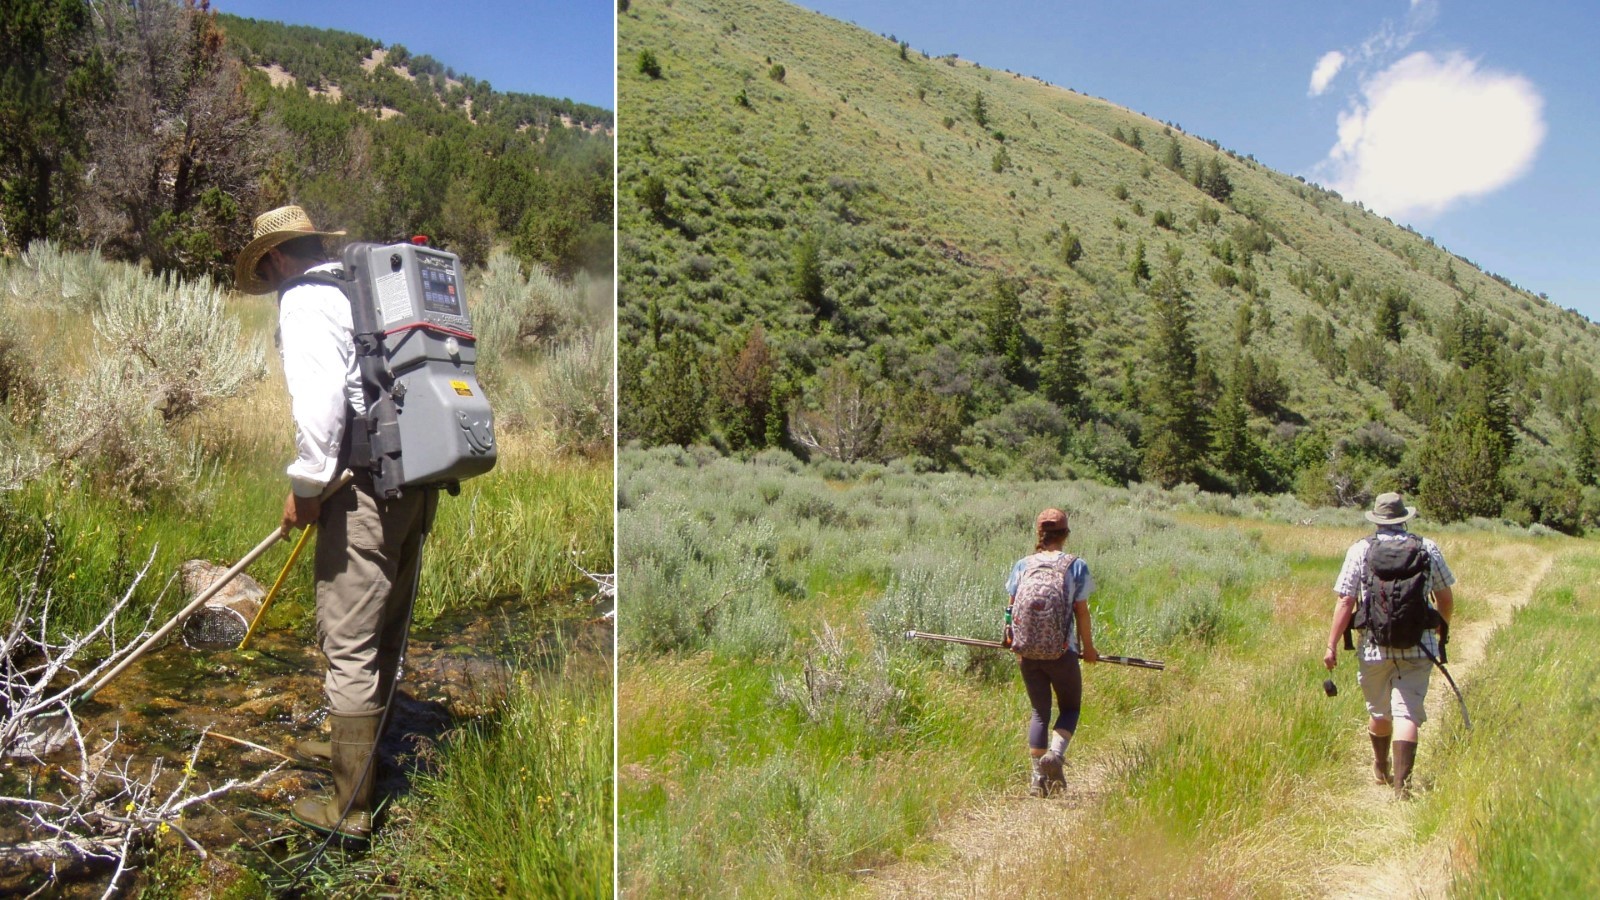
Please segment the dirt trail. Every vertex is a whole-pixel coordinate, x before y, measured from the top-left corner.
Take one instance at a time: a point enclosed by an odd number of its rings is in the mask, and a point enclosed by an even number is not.
[[[1101,753],[1073,768],[1070,753],[1067,795],[1041,802],[1026,796],[1023,763],[1019,761],[1016,788],[988,797],[960,814],[932,839],[930,851],[921,859],[903,861],[871,874],[863,884],[869,894],[889,898],[936,896],[983,896],[997,880],[1009,850],[1025,839],[1037,841],[1039,833],[1068,835],[1097,812],[1119,760]],[[1447,833],[1422,846],[1411,845],[1413,813],[1401,808],[1399,814],[1369,817],[1364,825],[1369,830],[1367,846],[1392,846],[1406,849],[1366,864],[1339,864],[1323,867],[1312,883],[1342,887],[1329,895],[1340,898],[1443,898],[1449,886]],[[1465,690],[1469,673],[1484,656],[1489,635],[1508,622],[1516,609],[1526,605],[1555,562],[1556,554],[1521,543],[1497,547],[1495,564],[1526,572],[1527,576],[1498,592],[1480,592],[1464,582],[1458,591],[1458,609],[1473,605],[1482,610],[1451,633],[1449,669]],[[1436,722],[1458,715],[1453,694],[1439,678],[1428,698],[1429,718]],[[1388,789],[1358,783],[1338,805],[1351,809],[1388,802]],[[1130,743],[1138,744],[1139,735],[1129,735]],[[1445,541],[1447,559],[1452,550]]]
[[[1423,845],[1412,845],[1408,837],[1416,832],[1412,824],[1416,806],[1395,808],[1395,814],[1368,818],[1366,824],[1381,824],[1380,840],[1399,849],[1369,864],[1333,867],[1320,878],[1318,883],[1342,886],[1330,896],[1344,900],[1390,900],[1395,897],[1428,900],[1447,897],[1451,877],[1448,829]],[[1518,560],[1528,574],[1508,591],[1475,594],[1464,584],[1457,603],[1483,603],[1488,613],[1451,633],[1449,670],[1470,697],[1470,673],[1483,658],[1490,634],[1510,621],[1513,612],[1526,605],[1555,562],[1556,555],[1522,545],[1506,549],[1537,553],[1535,560]],[[1442,678],[1434,677],[1426,704],[1430,722],[1459,715],[1454,696]],[[1389,789],[1371,785],[1349,793],[1347,808],[1386,802]],[[1426,727],[1420,745],[1419,758],[1428,752]],[[1419,769],[1425,771],[1427,763],[1419,761]],[[1370,763],[1370,753],[1362,758]]]
[[[1019,759],[1016,788],[994,796],[964,812],[938,834],[933,858],[924,863],[901,863],[876,873],[868,883],[874,895],[887,898],[964,897],[985,896],[987,885],[994,884],[1001,869],[1021,841],[1037,842],[1040,833],[1071,834],[1072,826],[1099,808],[1109,777],[1109,763],[1103,757],[1074,768],[1069,752],[1066,793],[1041,802],[1026,794],[1025,761]]]

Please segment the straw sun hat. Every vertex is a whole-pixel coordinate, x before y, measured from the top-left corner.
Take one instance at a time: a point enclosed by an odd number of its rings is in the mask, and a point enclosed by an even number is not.
[[[332,237],[346,235],[345,231],[318,231],[300,206],[289,205],[258,215],[254,221],[254,237],[240,253],[237,261],[235,287],[241,292],[251,294],[267,293],[277,287],[259,277],[256,270],[263,256],[273,248],[287,241],[306,236]]]

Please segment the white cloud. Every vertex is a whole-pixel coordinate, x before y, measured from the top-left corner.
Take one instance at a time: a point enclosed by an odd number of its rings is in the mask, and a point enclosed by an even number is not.
[[[1342,68],[1345,62],[1345,55],[1336,49],[1321,56],[1315,65],[1311,78],[1309,90],[1309,95],[1313,97],[1321,95]]]
[[[1479,68],[1476,62],[1458,53],[1442,57],[1418,51],[1363,82],[1360,96],[1339,118],[1337,143],[1317,169],[1331,186],[1350,199],[1358,199],[1380,213],[1399,218],[1435,215],[1458,201],[1491,193],[1520,177],[1530,168],[1546,133],[1542,97],[1531,82],[1520,75]]]

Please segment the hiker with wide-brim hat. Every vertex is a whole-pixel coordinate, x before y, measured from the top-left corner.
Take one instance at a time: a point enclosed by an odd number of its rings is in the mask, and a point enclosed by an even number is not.
[[[1100,657],[1094,646],[1087,599],[1096,586],[1085,561],[1063,550],[1070,532],[1067,514],[1058,508],[1046,508],[1035,518],[1036,552],[1017,561],[1010,570],[1005,587],[1009,602],[1004,644],[1018,656],[1020,670],[1031,708],[1027,739],[1032,765],[1030,791],[1034,796],[1045,797],[1064,784],[1064,756],[1079,722],[1082,690],[1080,659],[1093,663]],[[1059,712],[1051,725],[1052,692]]]
[[[290,278],[297,276],[326,261],[324,238],[345,236],[345,231],[322,231],[315,228],[306,212],[299,206],[289,205],[258,215],[255,220],[253,238],[240,252],[235,268],[235,288],[244,294],[261,294],[273,291]]]
[[[333,798],[304,797],[294,804],[291,815],[302,824],[362,841],[371,835],[377,772],[372,760],[398,676],[420,565],[422,544],[434,513],[436,491],[408,491],[394,500],[375,497],[370,469],[352,463],[352,426],[368,407],[358,366],[351,304],[336,279],[343,266],[327,260],[325,240],[345,233],[318,229],[300,206],[285,206],[257,216],[254,237],[237,259],[237,288],[248,293],[278,292],[278,319],[284,374],[296,430],[296,456],[286,469],[290,484],[281,519],[285,529],[318,526],[314,565],[317,637],[327,664],[324,681],[329,709],[331,741],[304,741],[295,747],[298,756],[331,767],[334,785]],[[348,468],[355,472],[349,484],[322,499],[324,490]]]
[[[1364,516],[1377,526],[1375,532],[1350,546],[1334,586],[1337,599],[1323,663],[1330,671],[1336,666],[1339,641],[1348,641],[1351,627],[1361,630],[1358,677],[1369,716],[1369,734],[1374,756],[1374,780],[1381,785],[1392,785],[1397,798],[1409,797],[1410,779],[1415,763],[1420,726],[1426,721],[1425,703],[1432,666],[1443,661],[1441,636],[1453,614],[1453,576],[1436,542],[1408,531],[1406,523],[1417,515],[1417,509],[1406,506],[1400,493],[1381,493]]]

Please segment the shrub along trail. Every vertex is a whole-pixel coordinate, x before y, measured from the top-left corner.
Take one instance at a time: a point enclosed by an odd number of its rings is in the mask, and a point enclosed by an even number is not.
[[[1353,662],[1343,650],[1335,678],[1340,687],[1337,743],[1309,767],[1290,762],[1277,778],[1245,777],[1305,802],[1267,808],[1253,825],[1251,811],[1219,809],[1210,818],[1215,827],[1184,835],[1156,821],[1137,820],[1148,805],[1128,798],[1150,790],[1135,780],[1167,751],[1161,746],[1197,736],[1187,717],[1227,715],[1218,705],[1218,674],[1242,686],[1273,679],[1291,653],[1303,656],[1291,667],[1305,676],[1295,690],[1310,692],[1316,688],[1304,660],[1316,657],[1332,605],[1331,574],[1353,534],[1348,530],[1250,524],[1273,551],[1298,560],[1288,581],[1258,591],[1274,602],[1276,625],[1292,626],[1269,652],[1218,653],[1165,714],[1156,714],[1125,727],[1101,720],[1089,727],[1121,732],[1086,751],[1080,740],[1069,754],[1067,795],[1040,802],[1026,796],[1020,748],[1016,783],[951,817],[935,835],[865,881],[868,891],[882,897],[1056,895],[1070,885],[1091,896],[1207,893],[1220,896],[1444,897],[1451,892],[1452,863],[1467,864],[1467,822],[1449,819],[1431,801],[1443,769],[1457,766],[1466,746],[1458,706],[1443,679],[1435,676],[1419,764],[1418,800],[1402,806],[1366,778],[1369,756]],[[1451,638],[1449,668],[1477,713],[1474,673],[1490,651],[1490,639],[1534,598],[1560,556],[1593,556],[1593,547],[1560,540],[1537,544],[1480,533],[1436,535],[1457,576],[1458,626]],[[1101,666],[1086,668],[1086,722],[1096,702],[1097,683],[1133,674]],[[1234,733],[1239,741],[1271,740],[1246,727],[1247,718]],[[1115,590],[1115,573],[1102,572],[1102,590]],[[1237,520],[1206,523],[1239,528]],[[1238,773],[1212,773],[1226,780]]]

